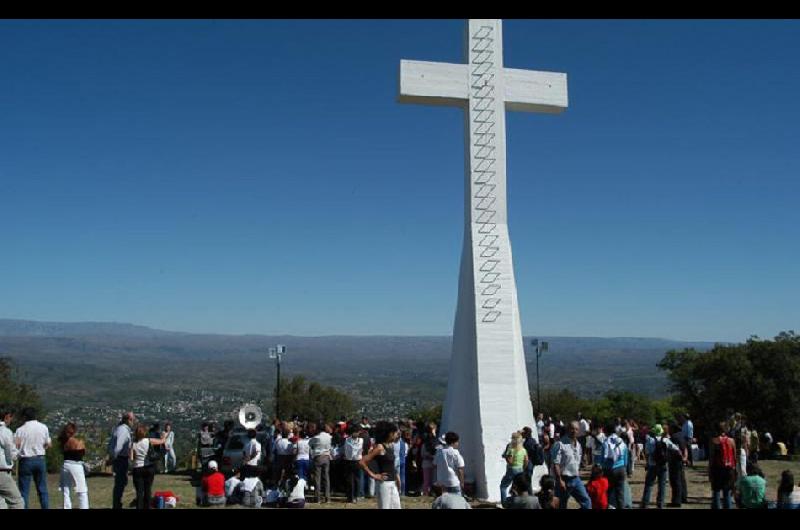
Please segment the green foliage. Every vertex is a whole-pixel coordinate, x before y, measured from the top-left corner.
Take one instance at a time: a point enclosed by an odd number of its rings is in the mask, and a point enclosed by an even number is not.
[[[342,417],[351,417],[354,413],[355,407],[350,396],[332,387],[322,385],[315,382],[307,382],[304,376],[297,376],[290,380],[281,379],[280,400],[280,410],[282,418],[289,418],[295,415],[308,420],[336,420]]]
[[[777,440],[787,440],[800,429],[800,335],[790,331],[781,333],[771,341],[752,337],[745,343],[733,345],[718,344],[710,351],[701,353],[691,349],[669,351],[659,363],[659,368],[666,371],[673,391],[678,401],[684,404],[694,419],[696,428],[712,429],[715,423],[729,418],[733,412],[743,413],[758,431],[769,430]]]
[[[41,400],[36,390],[33,386],[23,383],[18,382],[20,378],[19,372],[12,364],[11,360],[0,356],[0,403],[10,404],[18,412],[15,416],[15,425],[11,428],[16,428],[20,422],[20,418],[19,411],[26,407],[32,407],[39,411],[40,419],[44,417],[44,413]]]
[[[411,411],[407,414],[408,418],[414,421],[417,426],[425,425],[431,422],[441,425],[443,406],[440,404],[434,406],[418,408]]]
[[[599,399],[589,399],[580,397],[570,390],[565,389],[558,391],[543,392],[542,396],[543,414],[566,421],[576,419],[579,411],[586,417],[598,421],[602,425],[618,417],[633,419],[641,423],[651,424],[674,419],[676,411],[670,398],[659,400],[654,400],[644,395],[627,391],[611,390]]]
[[[58,443],[54,438],[52,447],[47,448],[45,458],[47,473],[57,473],[61,471],[64,458],[63,459],[63,454],[58,445]]]

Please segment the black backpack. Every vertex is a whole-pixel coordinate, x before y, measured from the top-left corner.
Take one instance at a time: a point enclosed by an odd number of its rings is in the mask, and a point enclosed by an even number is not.
[[[668,460],[668,451],[666,443],[660,439],[656,439],[655,448],[653,454],[653,460],[656,465],[662,465],[667,464]]]
[[[542,465],[544,462],[544,451],[539,443],[535,443],[532,437],[525,442],[524,446],[528,454],[528,457],[531,463],[535,466]]]
[[[151,443],[148,443],[148,450],[146,456],[146,461],[151,465],[157,463],[163,459],[160,449],[161,446],[157,446]]]

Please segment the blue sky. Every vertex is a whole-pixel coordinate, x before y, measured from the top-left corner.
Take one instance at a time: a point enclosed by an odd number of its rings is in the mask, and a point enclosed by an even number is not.
[[[0,317],[64,321],[125,321],[167,329],[229,333],[352,334],[450,334],[454,317],[463,220],[463,124],[460,109],[397,104],[399,59],[461,62],[463,20],[332,21],[0,21]],[[507,114],[509,219],[523,328],[525,334],[660,337],[699,340],[738,340],[800,327],[797,228],[800,224],[800,70],[800,21],[543,21],[509,20],[504,23],[506,67],[567,72],[571,107],[562,115]]]

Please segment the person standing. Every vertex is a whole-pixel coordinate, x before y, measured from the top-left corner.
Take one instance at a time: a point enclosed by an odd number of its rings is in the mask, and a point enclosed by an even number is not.
[[[6,405],[0,405],[0,501],[4,501],[8,509],[24,509],[25,503],[21,495],[18,487],[12,476],[13,467],[13,463],[17,458],[18,451],[11,431],[8,426],[13,420],[14,415],[12,409]]]
[[[281,437],[276,444],[276,454],[278,473],[278,483],[281,483],[292,474],[292,469],[296,453],[296,448],[292,441],[292,433],[289,428],[284,428]]]
[[[535,467],[544,464],[544,453],[538,441],[538,437],[534,436],[531,428],[526,426],[522,430],[523,442],[523,446],[526,451],[528,458],[528,464],[525,472],[528,480],[528,484],[532,487],[528,494],[533,494],[533,477]]]
[[[308,435],[305,429],[301,429],[296,444],[296,459],[295,463],[298,477],[307,483],[309,479],[310,469],[310,448]]]
[[[395,462],[396,472],[400,481],[400,488],[399,492],[401,496],[406,496],[406,459],[409,446],[405,439],[406,429],[401,429],[398,439],[395,443]]]
[[[23,425],[17,429],[14,436],[15,442],[19,450],[19,470],[18,483],[20,492],[27,510],[29,506],[28,498],[31,479],[34,480],[42,509],[49,509],[49,499],[47,485],[46,461],[45,457],[46,451],[52,445],[48,427],[36,420],[37,414],[35,408],[29,407],[22,410]]]
[[[735,479],[736,455],[736,449],[734,440],[726,435],[726,423],[722,422],[718,426],[717,436],[711,439],[709,446],[708,474],[712,490],[712,509],[720,509],[720,493],[722,496],[722,508],[731,509],[732,492]]]
[[[660,424],[656,424],[646,436],[644,450],[646,457],[646,469],[645,486],[640,505],[640,509],[646,509],[650,501],[651,492],[654,484],[657,480],[657,499],[656,504],[658,509],[662,509],[664,505],[666,489],[667,469],[670,453],[678,450],[665,434],[663,428]]]
[[[603,460],[604,444],[606,440],[606,436],[603,431],[603,428],[598,424],[594,424],[591,429],[590,440],[587,441],[587,445],[591,445],[591,461],[592,465],[600,465],[602,468]]]
[[[399,435],[398,427],[394,424],[386,422],[378,422],[375,427],[375,444],[368,454],[361,459],[360,466],[365,472],[376,481],[376,486],[378,509],[401,509],[399,493],[399,478],[395,472],[394,445]],[[374,459],[378,472],[373,472],[368,466]]]
[[[431,495],[431,488],[435,471],[433,462],[436,452],[441,445],[437,437],[437,427],[434,422],[430,422],[427,426],[426,432],[423,439],[422,454],[423,488],[423,495],[427,496]]]
[[[540,446],[543,442],[543,438],[545,425],[543,414],[542,412],[537,413],[536,421],[537,435]]]
[[[112,504],[112,509],[122,509],[122,498],[126,487],[128,483],[128,476],[130,452],[132,443],[132,426],[135,421],[135,415],[131,412],[127,412],[122,415],[121,421],[114,430],[108,444],[108,451],[114,476],[114,482]]]
[[[60,479],[60,486],[63,496],[63,509],[72,509],[71,491],[75,492],[78,502],[79,509],[89,509],[88,490],[83,463],[85,452],[85,443],[76,437],[77,427],[75,423],[69,422],[62,430],[58,438],[59,443],[63,456],[63,461]]]
[[[350,427],[349,435],[345,441],[344,453],[345,467],[346,465],[347,498],[348,502],[357,503],[359,492],[359,473],[360,463],[363,453],[363,439],[360,435],[361,431],[361,427],[355,424]]]
[[[688,462],[689,466],[694,467],[692,446],[694,442],[694,427],[692,422],[688,413],[685,413],[680,415],[681,427],[681,432],[688,449]]]
[[[247,431],[248,441],[243,449],[243,473],[245,478],[256,477],[259,475],[258,471],[258,467],[261,460],[261,445],[258,441],[255,429],[248,429]]]
[[[560,500],[560,509],[566,509],[570,495],[579,503],[581,509],[587,510],[592,508],[591,500],[580,477],[580,468],[582,460],[582,449],[576,438],[580,430],[579,421],[572,421],[569,425],[565,436],[557,442],[553,462],[553,466],[556,483],[556,493]]]
[[[610,433],[603,446],[604,470],[605,474],[609,481],[609,504],[614,506],[615,509],[624,509],[625,503],[626,461],[630,456],[626,443],[618,434],[614,422],[607,425],[606,431]]]
[[[132,461],[132,476],[136,493],[136,505],[138,510],[150,509],[152,485],[154,480],[155,472],[154,462],[161,457],[160,453],[154,450],[156,446],[161,446],[166,442],[163,433],[161,438],[151,438],[147,437],[148,431],[146,425],[138,425],[135,431],[134,440],[131,446],[130,457]]]
[[[522,436],[518,431],[511,434],[511,441],[504,452],[503,457],[506,461],[507,465],[506,473],[501,480],[500,485],[501,506],[505,506],[509,488],[513,482],[515,476],[521,473],[524,473],[527,467],[528,460],[527,453],[523,446]]]
[[[444,493],[449,493],[463,495],[464,487],[464,473],[465,463],[463,458],[458,449],[460,443],[458,434],[454,432],[449,432],[445,434],[445,446],[437,450],[434,460],[434,464],[436,472],[436,482],[441,488]]]
[[[169,473],[174,472],[176,468],[176,455],[174,449],[174,442],[175,434],[172,428],[171,422],[166,422],[164,428],[166,435],[164,447],[165,452],[164,461],[164,472]]]
[[[331,428],[326,423],[320,431],[310,439],[309,443],[311,454],[313,461],[313,469],[312,473],[314,478],[315,483],[316,503],[328,503],[331,497],[330,478],[330,467],[332,443]]]
[[[670,457],[668,463],[668,470],[671,493],[671,501],[669,505],[672,507],[681,507],[682,503],[688,502],[687,496],[688,492],[686,488],[685,466],[688,459],[686,445],[682,434],[676,424],[670,424],[667,432],[670,436],[670,440],[678,449],[678,451],[670,451]]]
[[[578,441],[581,448],[582,455],[584,455],[585,462],[582,462],[582,465],[591,465],[591,452],[587,450],[587,438],[590,433],[590,422],[583,416],[581,412],[578,412],[579,429],[578,434]]]

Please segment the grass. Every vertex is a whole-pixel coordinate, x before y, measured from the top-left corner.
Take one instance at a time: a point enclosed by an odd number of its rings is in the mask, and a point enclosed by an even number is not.
[[[706,462],[698,462],[694,469],[690,468],[686,469],[689,502],[683,505],[682,509],[709,509],[711,502],[711,491],[707,477]],[[169,475],[156,475],[152,491],[171,490],[178,496],[178,508],[195,508],[195,492],[188,475],[179,474]],[[776,500],[776,492],[781,473],[785,469],[790,469],[796,477],[800,477],[800,462],[767,460],[759,462],[767,482],[767,498],[771,501]],[[112,500],[113,477],[109,475],[95,475],[87,478],[91,508],[110,508]],[[335,494],[330,504],[319,505],[312,503],[306,504],[309,509],[367,509],[376,507],[376,501],[372,499],[361,500],[356,504],[347,504],[344,497]],[[638,506],[644,487],[644,466],[637,463],[631,483],[632,495],[634,506]],[[63,507],[63,498],[58,488],[59,474],[48,475],[48,484],[51,508],[59,509]],[[416,497],[403,497],[400,502],[405,509],[429,509],[432,499]],[[127,506],[136,497],[131,477],[123,498],[123,505]],[[30,500],[33,508],[40,507],[33,483]],[[474,502],[473,508],[489,508],[495,506]],[[577,508],[575,501],[570,499],[569,508]],[[654,507],[655,490],[651,496],[651,507]],[[666,495],[668,503],[670,491]]]

